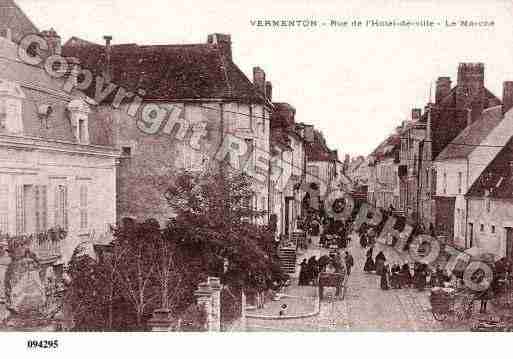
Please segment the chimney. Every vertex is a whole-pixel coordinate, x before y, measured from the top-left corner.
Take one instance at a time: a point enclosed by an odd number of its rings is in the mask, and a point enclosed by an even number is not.
[[[217,45],[224,57],[230,60],[232,60],[231,37],[230,35],[226,34],[215,33],[213,34],[209,34],[207,38],[207,42],[208,44]]]
[[[263,70],[259,67],[254,67],[253,70],[253,83],[258,90],[264,94],[265,94],[266,84],[266,76],[264,70]]]
[[[458,69],[458,73],[456,95],[456,107],[458,110],[471,109],[471,114],[470,121],[472,123],[480,117],[484,108],[485,93],[484,84],[484,63],[460,63]]]
[[[59,55],[61,55],[62,49],[61,38],[53,28],[49,29],[51,30],[45,30],[40,33],[41,37],[45,40],[48,46],[48,56]]]
[[[451,81],[450,77],[439,77],[436,83],[435,98],[435,102],[436,104],[440,104],[444,98],[448,96],[450,92],[451,88]]]
[[[513,106],[513,81],[505,81],[503,84],[503,98],[502,103],[503,101],[502,110],[503,114],[504,114],[510,110]]]
[[[106,62],[105,66],[106,66],[105,70],[105,74],[106,82],[109,83],[112,81],[112,66],[111,61],[112,51],[111,42],[113,38],[109,35],[108,35],[103,36],[103,37],[105,41],[105,56]]]
[[[412,121],[416,121],[420,120],[422,112],[422,110],[418,108],[413,108],[411,113],[411,117]]]
[[[270,81],[266,81],[265,86],[265,93],[267,98],[271,103],[272,101],[272,88],[273,90],[272,83]]]

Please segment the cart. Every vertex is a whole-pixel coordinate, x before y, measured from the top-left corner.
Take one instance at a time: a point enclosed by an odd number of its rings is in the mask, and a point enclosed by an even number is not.
[[[340,273],[333,273],[321,272],[319,275],[319,296],[320,300],[323,300],[324,287],[336,287],[336,296],[340,296],[344,300],[346,289],[347,275]]]
[[[465,289],[456,290],[451,288],[433,288],[431,292],[430,299],[432,314],[435,320],[440,321],[446,320],[449,316],[453,316],[460,320],[469,319],[472,315],[475,298],[475,293],[469,290]]]

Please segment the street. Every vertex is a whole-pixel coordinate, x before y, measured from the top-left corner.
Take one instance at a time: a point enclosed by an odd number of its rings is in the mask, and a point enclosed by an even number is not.
[[[349,249],[355,260],[355,265],[349,278],[347,292],[344,300],[333,300],[334,288],[327,289],[328,297],[321,302],[319,314],[315,317],[285,320],[247,319],[247,331],[428,331],[449,330],[455,325],[465,325],[466,323],[455,323],[449,320],[443,323],[435,321],[431,313],[429,302],[429,289],[422,292],[412,289],[391,289],[386,291],[379,289],[379,277],[374,274],[366,274],[363,270],[365,259],[365,250],[361,249],[358,240],[353,239],[349,245]],[[299,259],[327,252],[314,246],[306,251]],[[385,256],[392,255],[384,249]]]

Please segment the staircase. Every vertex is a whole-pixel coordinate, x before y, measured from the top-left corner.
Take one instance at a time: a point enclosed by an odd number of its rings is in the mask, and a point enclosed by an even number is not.
[[[281,268],[284,273],[291,274],[295,273],[296,269],[296,250],[293,248],[288,248],[284,247],[286,248],[280,248],[278,254],[281,264]]]

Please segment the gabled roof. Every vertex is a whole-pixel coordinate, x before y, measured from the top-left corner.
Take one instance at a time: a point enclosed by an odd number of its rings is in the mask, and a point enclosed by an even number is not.
[[[473,184],[466,195],[472,197],[479,197],[488,196],[492,198],[513,198],[513,137],[512,137],[485,169]]]
[[[249,80],[231,59],[225,57],[217,44],[203,44],[179,45],[160,45],[142,46],[135,44],[111,45],[111,66],[112,82],[130,91],[134,92],[140,89],[146,91],[145,99],[159,101],[189,99],[230,99],[254,103],[268,103],[265,97]],[[83,68],[88,69],[97,76],[101,76],[105,73],[106,65],[106,47],[73,37],[63,47],[63,56],[80,58]],[[89,87],[88,95],[94,98],[95,83]],[[112,100],[113,96],[105,101]]]
[[[435,160],[438,161],[442,161],[446,160],[466,158],[476,149],[478,145],[482,143],[486,138],[497,126],[501,122],[503,117],[502,112],[502,106],[497,106],[484,110],[480,118],[470,125],[468,126],[445,147]]]
[[[393,152],[399,148],[401,139],[400,138],[400,134],[395,133],[391,135],[384,140],[370,155],[375,157],[376,161],[379,161],[394,154]]]
[[[10,29],[13,41],[18,42],[23,36],[34,33],[39,33],[38,29],[20,8],[13,0],[0,0],[0,36],[6,37],[7,29]]]
[[[334,161],[338,160],[337,152],[330,150],[326,143],[324,136],[319,130],[313,130],[314,138],[313,142],[306,144],[305,148],[308,161]]]

